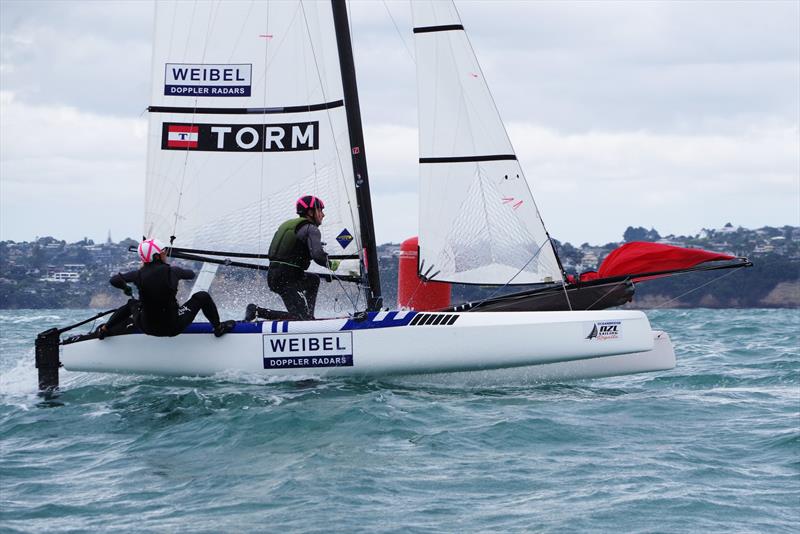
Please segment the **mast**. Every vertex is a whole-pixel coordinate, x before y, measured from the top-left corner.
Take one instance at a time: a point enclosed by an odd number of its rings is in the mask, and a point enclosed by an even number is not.
[[[380,310],[382,303],[381,289],[368,176],[361,118],[354,63],[347,12],[346,0],[331,0],[342,82],[346,115],[348,126],[356,193],[361,231],[362,244],[365,250],[365,260],[369,286],[366,291],[368,311]]]

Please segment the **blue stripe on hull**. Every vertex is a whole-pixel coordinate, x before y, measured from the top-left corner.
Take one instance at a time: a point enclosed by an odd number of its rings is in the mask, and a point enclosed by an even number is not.
[[[380,320],[375,319],[382,312],[369,312],[366,318],[360,320],[350,319],[338,330],[343,331],[398,327],[407,326],[418,312],[411,311],[405,312],[393,311],[386,313]],[[262,325],[267,324],[262,322],[241,322],[237,321],[235,327],[229,333],[235,334],[262,333]],[[213,329],[210,323],[192,323],[184,330],[183,334],[202,334],[213,333]],[[290,321],[271,321],[267,331],[273,333],[288,333]]]
[[[392,311],[387,314],[380,320],[375,319],[380,312],[369,312],[366,318],[361,320],[349,319],[340,330],[357,330],[381,328],[399,327],[408,325],[417,313],[412,311],[404,312]],[[405,314],[398,319],[397,315]]]
[[[229,333],[237,334],[252,333],[262,333],[261,322],[238,322],[237,320],[235,327]],[[213,333],[213,329],[210,323],[191,323],[182,333],[187,334]]]

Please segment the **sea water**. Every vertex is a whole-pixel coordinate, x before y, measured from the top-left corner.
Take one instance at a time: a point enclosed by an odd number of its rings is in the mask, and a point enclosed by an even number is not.
[[[678,367],[667,372],[571,383],[544,384],[515,382],[513,378],[476,384],[453,375],[441,383],[425,378],[275,382],[253,375],[226,375],[207,378],[171,378],[62,372],[62,394],[53,400],[37,397],[32,342],[37,332],[91,315],[91,311],[0,311],[0,531],[7,532],[237,532],[800,532],[800,312],[796,310],[698,310],[648,312],[654,327],[668,331],[676,347]]]

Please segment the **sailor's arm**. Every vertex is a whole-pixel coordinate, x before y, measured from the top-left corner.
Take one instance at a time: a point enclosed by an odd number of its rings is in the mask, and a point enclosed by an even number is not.
[[[191,280],[195,278],[195,274],[192,270],[174,266],[170,266],[172,274],[179,280]]]
[[[306,240],[311,258],[317,264],[324,267],[328,267],[328,254],[324,251],[321,239],[321,234],[318,228],[312,224],[308,224],[303,226],[297,236],[303,238],[300,234],[305,233],[307,237]]]
[[[109,282],[112,286],[118,289],[125,289],[128,283],[133,283],[137,278],[138,274],[138,270],[136,270],[123,273],[118,273],[112,276]]]

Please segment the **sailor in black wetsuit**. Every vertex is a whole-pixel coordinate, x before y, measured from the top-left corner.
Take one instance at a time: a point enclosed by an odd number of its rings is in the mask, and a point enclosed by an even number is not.
[[[296,207],[298,218],[291,219],[280,225],[273,238],[269,250],[270,262],[267,281],[270,289],[280,295],[289,313],[297,319],[306,320],[314,319],[315,304],[320,281],[319,276],[306,272],[312,260],[319,265],[335,271],[339,265],[339,261],[330,259],[323,249],[319,227],[324,217],[324,204],[321,199],[310,195],[306,195],[297,200]],[[252,320],[256,314],[256,306],[249,305],[247,319]]]
[[[214,335],[219,337],[230,331],[235,325],[235,321],[220,322],[217,307],[209,294],[204,291],[194,293],[188,301],[179,307],[176,298],[179,280],[191,280],[196,276],[192,270],[168,265],[166,249],[156,238],[142,241],[138,249],[143,265],[139,270],[115,274],[110,280],[111,285],[124,291],[128,296],[132,296],[132,290],[128,283],[136,284],[139,294],[139,301],[131,298],[126,305],[116,310],[107,323],[97,331],[101,339],[110,333],[114,333],[132,321],[137,327],[147,334],[157,336],[176,336],[184,330],[201,310],[214,328]]]

